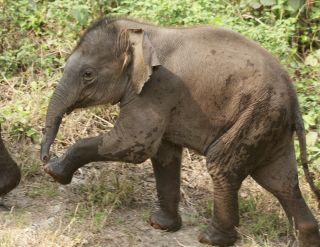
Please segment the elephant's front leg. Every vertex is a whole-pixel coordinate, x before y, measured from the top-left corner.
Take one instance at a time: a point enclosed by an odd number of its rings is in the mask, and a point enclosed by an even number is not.
[[[49,174],[58,182],[62,184],[69,184],[71,181],[74,173],[77,169],[90,162],[101,160],[104,158],[98,153],[98,148],[102,141],[102,135],[97,137],[87,138],[79,141],[68,149],[66,153],[60,157],[52,159],[49,163],[45,165],[44,170]]]
[[[72,145],[62,157],[51,160],[45,167],[45,171],[51,175],[57,182],[64,184],[70,183],[74,172],[79,168],[88,163],[96,161],[118,161],[134,163],[141,163],[147,159],[154,156],[159,148],[166,123],[165,115],[157,113],[155,108],[150,104],[144,104],[144,109],[138,111],[130,108],[126,110],[122,110],[114,128],[100,136],[83,139]]]
[[[156,180],[156,185],[159,203],[159,209],[151,215],[150,220],[151,225],[155,228],[170,231],[174,231],[178,230],[181,226],[181,218],[178,212],[178,206],[180,199],[180,177],[181,161],[182,147],[176,145],[166,141],[162,141],[158,151],[154,157],[151,158],[152,162],[155,176]]]

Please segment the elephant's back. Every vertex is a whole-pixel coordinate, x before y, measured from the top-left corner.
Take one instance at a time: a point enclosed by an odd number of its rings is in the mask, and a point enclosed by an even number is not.
[[[163,66],[179,77],[195,101],[204,109],[209,110],[207,103],[202,107],[203,101],[209,101],[213,98],[226,108],[229,104],[238,104],[238,99],[243,97],[243,95],[250,95],[252,101],[271,87],[275,91],[288,91],[288,94],[292,94],[291,83],[287,73],[276,58],[258,44],[233,31],[220,27],[202,26],[192,28],[172,29],[166,30],[170,35],[166,34],[162,41],[165,45],[166,50],[165,55],[160,51]],[[170,34],[174,29],[175,35]]]
[[[199,125],[199,132],[204,148],[211,142],[223,134],[236,123],[243,114],[249,114],[251,108],[253,115],[260,111],[264,113],[266,119],[270,113],[270,119],[276,119],[279,114],[285,114],[283,126],[288,126],[292,118],[292,104],[295,95],[290,78],[277,59],[255,43],[234,32],[221,28],[201,27],[200,30],[194,29],[178,30],[180,31],[192,31],[182,38],[177,37],[177,47],[171,51],[172,56],[168,56],[164,62],[164,66],[182,80],[184,96],[180,104],[181,112],[184,112],[182,119],[190,119],[184,126],[187,130],[195,129]],[[174,120],[178,122],[179,127],[183,125],[178,119]],[[264,99],[260,105],[256,103]],[[190,37],[189,43],[185,37]]]

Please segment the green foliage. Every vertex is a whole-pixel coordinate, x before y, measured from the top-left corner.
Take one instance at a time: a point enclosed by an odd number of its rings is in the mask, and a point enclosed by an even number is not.
[[[301,109],[304,114],[304,120],[305,126],[308,132],[306,136],[309,154],[309,158],[313,165],[313,169],[317,170],[319,172],[316,174],[320,174],[320,107],[319,109],[320,101],[320,80],[319,82],[320,74],[320,50],[318,50],[309,53],[305,60],[290,67],[293,71]],[[320,175],[316,178],[320,179]]]
[[[277,13],[281,13],[282,17],[284,15],[283,14],[287,12],[290,14],[295,13],[303,6],[304,2],[303,0],[275,0],[243,0],[245,1],[240,1],[240,5],[243,7],[249,7],[255,10],[271,10]]]
[[[157,1],[156,0],[144,1],[125,0],[119,2],[119,6],[117,8],[113,9],[113,13],[124,15],[132,15],[130,16],[151,20],[156,23],[162,25],[181,25],[203,23],[211,23],[215,21],[215,19],[212,14],[215,10],[223,7],[224,3],[220,1],[209,1],[205,0],[195,1],[186,0],[172,1],[167,0]]]

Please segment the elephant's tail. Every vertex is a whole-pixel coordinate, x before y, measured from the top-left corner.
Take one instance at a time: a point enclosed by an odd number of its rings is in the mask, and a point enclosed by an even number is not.
[[[314,180],[314,175],[311,171],[310,173],[308,163],[307,152],[306,141],[304,124],[302,116],[299,110],[297,108],[297,111],[295,119],[295,130],[298,138],[300,149],[300,154],[301,162],[304,172],[307,181],[311,189],[317,198],[318,204],[319,210],[320,208],[320,189],[316,187]]]

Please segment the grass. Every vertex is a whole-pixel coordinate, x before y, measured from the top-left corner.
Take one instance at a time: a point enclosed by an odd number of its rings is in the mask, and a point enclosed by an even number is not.
[[[74,221],[70,221],[66,226],[62,226],[61,221],[59,225],[59,223],[55,223],[52,225],[45,220],[41,222],[37,222],[34,219],[26,219],[26,214],[21,212],[16,214],[14,211],[7,215],[6,225],[1,224],[0,233],[0,247],[25,246],[37,246],[41,247],[47,246],[51,247],[66,246],[70,247],[77,246],[83,246],[86,242],[84,236],[84,232],[78,233],[73,231],[75,230],[72,225]],[[31,221],[35,223],[30,226]],[[72,238],[67,236],[73,234]],[[10,225],[8,227],[8,221]]]
[[[119,174],[106,172],[108,171],[103,169],[99,171],[90,178],[88,179],[88,183],[82,184],[78,189],[77,193],[81,195],[81,199],[90,205],[100,209],[103,209],[109,206],[113,208],[118,208],[123,206],[127,206],[131,205],[134,201],[134,181],[133,181],[125,175],[124,176]]]
[[[242,199],[240,201],[240,216],[242,219],[242,224],[244,224],[248,227],[248,231],[254,236],[261,236],[262,239],[276,240],[281,237],[286,236],[289,227],[286,223],[287,220],[284,215],[282,211],[275,210],[274,208],[267,208],[264,201],[258,201],[257,197],[248,196],[250,198]],[[279,207],[280,205],[274,201],[274,203]]]
[[[39,183],[33,183],[31,186],[32,189],[27,192],[26,195],[32,198],[40,197],[41,198],[45,198],[48,200],[53,199],[53,198],[58,196],[59,194],[58,186],[51,181],[49,182],[42,181]]]

